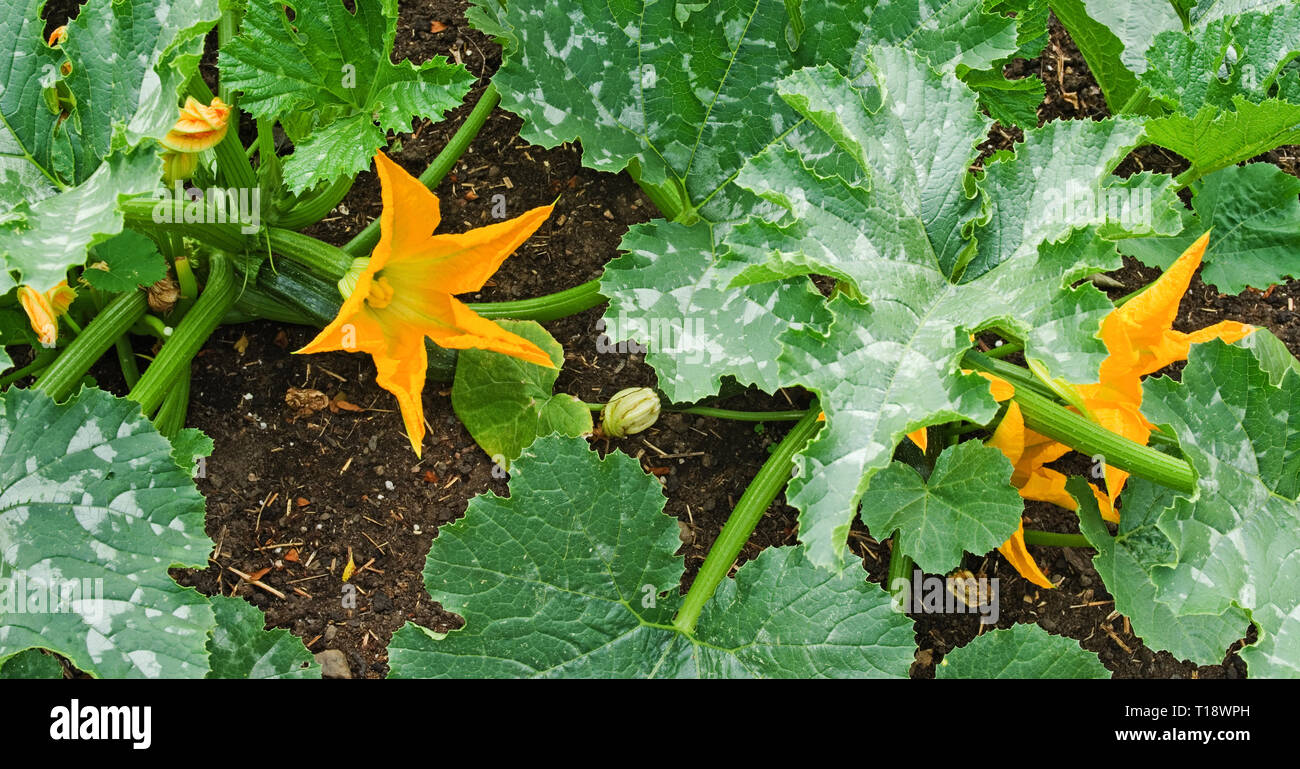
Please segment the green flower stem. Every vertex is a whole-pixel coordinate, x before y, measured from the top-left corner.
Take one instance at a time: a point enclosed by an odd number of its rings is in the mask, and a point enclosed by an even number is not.
[[[674,178],[669,178],[660,184],[653,184],[644,180],[642,167],[637,159],[633,157],[628,166],[629,174],[664,217],[672,222],[680,220],[685,224],[692,224],[699,219],[697,211],[689,202],[683,185]]]
[[[249,244],[249,237],[242,233],[238,223],[187,223],[175,220],[175,211],[167,212],[165,208],[176,206],[173,200],[159,200],[147,197],[138,197],[120,204],[127,224],[131,227],[172,232],[201,241],[210,246],[234,253],[245,251]],[[169,212],[172,218],[172,222],[160,221]]]
[[[999,360],[971,349],[963,356],[962,363],[963,368],[973,369],[990,373],[1006,381],[1014,386],[1018,392],[1025,388],[1049,398],[1053,398],[1057,396],[1027,369]]]
[[[241,25],[243,16],[243,5],[233,1],[221,15],[218,22],[218,50],[224,50],[228,42],[235,37]],[[236,108],[238,104],[238,93],[228,88],[222,81],[219,85],[219,93],[223,101],[232,107],[232,115],[237,115]]]
[[[136,385],[126,396],[140,403],[144,415],[151,415],[159,408],[167,394],[190,364],[193,357],[216,328],[224,315],[234,304],[238,291],[230,261],[224,254],[216,253],[211,258],[207,285],[193,307],[177,327]]]
[[[1026,427],[1087,455],[1104,457],[1105,463],[1118,469],[1187,494],[1193,494],[1196,489],[1196,474],[1187,462],[1127,439],[1103,428],[1076,413],[1068,410],[1032,391],[1018,390],[1013,399],[1020,405]]]
[[[63,351],[33,385],[57,401],[62,401],[71,394],[91,367],[147,310],[147,299],[142,291],[135,291],[120,294],[111,301],[105,307]]]
[[[676,407],[668,406],[663,409],[663,413],[677,413],[748,422],[787,421],[797,421],[805,416],[806,412],[801,410],[783,411],[746,411],[709,407]],[[588,402],[583,404],[593,412],[601,411],[606,404]]]
[[[573,315],[604,303],[607,299],[599,293],[599,280],[592,280],[569,289],[539,297],[521,300],[469,304],[470,308],[483,317],[491,319],[513,319],[545,322]]]
[[[490,115],[500,101],[500,96],[494,84],[489,83],[466,119],[419,179],[429,189],[434,189],[454,166],[480,131]],[[364,256],[374,249],[380,238],[380,226],[377,218],[353,238],[344,248],[351,256]]]
[[[71,313],[68,313],[61,316],[60,320],[66,324],[73,333],[74,337],[82,332],[82,328],[71,315]]]
[[[804,418],[806,411],[745,411],[708,407],[689,407],[687,408],[666,408],[667,412],[679,413],[739,421],[757,422],[778,421],[794,421]]]
[[[180,293],[180,298],[177,302],[174,311],[176,319],[183,318],[198,296],[198,283],[189,257],[182,253],[178,253],[173,261]]]
[[[814,404],[803,415],[772,453],[746,489],[710,550],[687,594],[673,622],[674,627],[686,634],[693,633],[701,612],[727,574],[767,508],[790,479],[794,455],[802,449],[819,428],[820,407]]]
[[[240,112],[236,105],[232,105],[228,123],[229,127],[224,138],[214,149],[216,155],[218,168],[226,186],[249,190],[258,188],[258,180],[238,135]],[[188,88],[190,95],[206,104],[210,104],[215,97],[202,78],[197,73],[189,79]]]
[[[318,275],[335,283],[344,276],[352,265],[353,257],[343,250],[307,235],[277,227],[269,227],[266,231],[271,250],[309,269]]]
[[[963,365],[997,375],[1016,385],[1015,401],[1020,405],[1026,427],[1085,454],[1103,457],[1108,465],[1184,493],[1193,494],[1197,486],[1195,473],[1188,463],[1108,431],[1084,417],[1063,407],[1050,397],[1043,394],[1040,386],[1029,386],[1032,376],[1020,368],[972,351],[963,356]]]
[[[0,378],[0,390],[30,375],[36,375],[48,368],[58,355],[56,350],[41,350],[30,363]]]
[[[906,587],[895,590],[895,586],[901,580],[906,582],[910,586],[915,566],[915,561],[898,547],[897,530],[892,534],[893,542],[885,586],[886,590],[897,600],[903,600],[911,587]]]
[[[984,354],[991,358],[999,359],[1015,353],[1022,352],[1024,348],[1024,344],[1020,342],[1009,342],[991,349]]]
[[[154,420],[155,428],[164,436],[170,439],[175,437],[184,427],[184,423],[187,416],[191,386],[191,372],[187,366],[182,371],[163,401]]]
[[[1028,529],[1024,529],[1024,543],[1031,545],[1066,547],[1093,547],[1082,534],[1073,534],[1050,532]]]
[[[353,179],[345,175],[328,184],[322,185],[306,193],[284,213],[276,216],[275,226],[290,230],[298,230],[320,221],[344,199],[352,187]]]
[[[469,307],[481,316],[490,319],[514,319],[544,322],[572,315],[602,304],[606,300],[599,292],[599,280],[593,280],[563,291],[531,299],[483,303],[470,303]],[[277,227],[271,227],[266,230],[272,250],[308,269],[320,277],[333,281],[339,281],[351,266],[353,257],[343,250],[312,237]]]
[[[121,370],[128,389],[135,386],[140,376],[134,352],[125,333],[116,339],[114,343],[116,353]]]

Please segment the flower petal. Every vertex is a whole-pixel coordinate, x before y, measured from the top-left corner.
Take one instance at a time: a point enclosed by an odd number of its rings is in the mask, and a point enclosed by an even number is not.
[[[1056,585],[1050,581],[1038,566],[1028,551],[1024,539],[1024,528],[1022,520],[1018,530],[1002,545],[997,548],[1022,577],[1041,587],[1049,589],[1055,589]]]
[[[382,211],[381,216],[381,240],[371,255],[372,265],[376,271],[384,268],[390,260],[421,251],[440,222],[440,205],[437,197],[418,180],[381,152],[377,152],[374,159],[381,184]]]
[[[505,330],[494,322],[476,314],[466,305],[453,297],[447,296],[446,301],[453,317],[452,327],[428,328],[427,332],[434,342],[447,349],[480,349],[498,352],[549,368],[556,367],[547,354],[529,340]]]
[[[431,236],[417,249],[397,253],[388,260],[383,272],[397,285],[416,287],[421,290],[432,288],[452,294],[458,294],[478,291],[508,257],[537,230],[552,212],[553,206],[543,206],[529,211],[513,219],[457,234],[444,234]]]

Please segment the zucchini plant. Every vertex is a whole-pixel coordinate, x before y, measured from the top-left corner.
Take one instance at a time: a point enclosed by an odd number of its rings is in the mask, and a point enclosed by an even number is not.
[[[1272,166],[1235,164],[1295,140],[1300,17],[1285,3],[1234,16],[1177,2],[1167,31],[1115,45],[1090,4],[1033,0],[675,3],[657,0],[555,4],[475,0],[468,18],[503,46],[503,66],[468,104],[475,77],[442,57],[393,63],[397,0],[87,2],[70,22],[46,34],[39,0],[22,0],[0,16],[9,82],[0,93],[0,344],[24,355],[3,379],[0,420],[0,678],[56,675],[42,648],[95,677],[312,677],[320,674],[303,646],[241,601],[179,587],[167,569],[204,566],[212,549],[192,471],[213,443],[186,424],[192,359],[219,325],[262,318],[320,329],[301,354],[338,350],[369,354],[418,456],[426,435],[421,395],[428,379],[451,383],[452,407],[489,460],[511,473],[510,496],[481,495],[433,541],[424,576],[430,595],[467,622],[446,635],[408,623],[388,647],[392,676],[906,677],[917,650],[904,587],[871,583],[847,543],[856,521],[891,544],[890,578],[956,570],[964,554],[1000,550],[1025,578],[1052,590],[1029,545],[1091,547],[1105,586],[1148,645],[1209,664],[1254,629],[1241,654],[1253,676],[1299,676],[1300,364],[1268,330],[1227,322],[1183,334],[1171,325],[1194,273],[1225,289],[1264,288],[1295,274],[1300,182]],[[552,205],[460,234],[439,233],[437,187],[499,105],[523,118],[522,138],[547,147],[578,140],[589,168],[632,175],[661,215],[630,230],[601,278],[545,297],[464,304],[551,215]],[[624,453],[598,454],[588,439],[634,435],[670,409],[721,419],[792,423],[741,497],[688,588],[661,485]],[[553,391],[565,352],[540,324],[605,304],[606,338],[644,342],[658,387],[627,389],[602,405]],[[1042,82],[1006,78],[1007,63],[1043,50],[1049,6],[1075,35],[1112,105],[1112,118],[1037,124]],[[1102,677],[1107,671],[1074,641],[1025,625],[985,633],[946,659],[939,676]],[[372,161],[380,179],[383,213],[341,248],[301,232],[333,210]],[[387,157],[389,138],[464,104],[471,108],[440,154],[417,179]],[[768,549],[728,576],[757,523],[780,494],[799,512],[798,546]],[[807,392],[807,408],[740,412],[711,403],[730,384]],[[1119,267],[1126,253],[1165,270],[1139,294],[1113,302],[1088,279]],[[1115,175],[1125,157],[1152,143],[1187,157],[1187,172]],[[1078,535],[1025,529],[1026,498],[1077,510]],[[111,350],[129,390],[120,398],[98,388],[87,372]],[[987,158],[978,152],[995,122],[1022,127],[1024,140]],[[1092,479],[1068,478],[1047,464],[1073,450],[1096,459]],[[217,72],[198,69],[206,34],[216,28]],[[686,350],[651,336],[653,328],[691,329]],[[142,371],[131,338],[156,338],[159,351]],[[1180,382],[1156,373],[1186,359]]]

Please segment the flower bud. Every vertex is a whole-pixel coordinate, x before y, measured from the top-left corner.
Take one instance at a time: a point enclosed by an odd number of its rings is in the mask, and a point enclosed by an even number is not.
[[[161,141],[166,148],[177,152],[188,153],[200,152],[211,148],[224,139],[229,126],[230,108],[219,98],[214,98],[211,105],[204,105],[192,97],[188,97],[177,122]]]
[[[602,432],[609,437],[618,438],[644,431],[656,423],[661,411],[661,401],[653,389],[645,387],[623,389],[615,394],[602,410]]]
[[[46,292],[46,296],[56,317],[65,314],[77,297],[77,293],[75,289],[69,286],[65,279]]]
[[[194,153],[167,151],[162,153],[163,169],[163,179],[165,184],[170,187],[177,181],[191,178],[198,166],[198,155]]]
[[[23,285],[18,288],[17,296],[22,307],[28,316],[31,327],[37,335],[40,344],[47,347],[51,347],[56,343],[58,336],[57,316],[46,294],[40,292],[28,285]]]

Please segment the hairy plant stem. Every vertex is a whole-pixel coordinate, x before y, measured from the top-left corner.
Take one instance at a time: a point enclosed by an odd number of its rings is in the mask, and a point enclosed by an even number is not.
[[[1050,532],[1028,529],[1024,529],[1025,544],[1044,546],[1075,547],[1093,547],[1082,534],[1074,534]]]
[[[207,284],[197,301],[164,344],[156,357],[127,397],[140,403],[144,414],[149,417],[157,410],[182,373],[187,371],[193,357],[220,323],[221,319],[234,303],[238,288],[233,278],[233,270],[228,256],[216,252],[211,258]]]
[[[250,191],[258,186],[257,178],[238,135],[240,111],[236,105],[232,105],[228,121],[230,127],[222,141],[214,148],[220,177],[226,186]],[[210,104],[215,97],[200,75],[196,74],[189,79],[188,86],[189,94],[205,104]]]
[[[1024,344],[1020,342],[1007,342],[984,353],[986,355],[991,358],[1000,359],[1015,353],[1022,352],[1024,348]]]
[[[1194,493],[1196,486],[1195,472],[1187,462],[1135,442],[1104,429],[1086,418],[1061,406],[1034,388],[1020,386],[1020,382],[1013,382],[1017,387],[1013,398],[1020,406],[1026,427],[1084,454],[1103,457],[1106,464],[1134,475],[1185,493]],[[968,353],[963,359],[963,365],[1007,378],[1006,368],[1018,368],[976,353]]]
[[[895,601],[903,601],[911,587],[904,587],[903,582],[910,586],[915,566],[914,560],[908,555],[902,551],[898,545],[897,530],[891,536],[893,540],[891,550],[889,565],[885,585],[886,590],[894,597]]]
[[[708,407],[678,407],[668,406],[663,408],[663,412],[687,414],[738,421],[756,422],[777,421],[797,421],[805,416],[806,412],[801,410],[785,411],[747,411]],[[601,411],[606,404],[588,402],[584,404],[590,410],[594,412]]]
[[[243,5],[233,1],[219,18],[217,30],[218,34],[218,50],[225,50],[227,43],[236,36],[243,20]],[[219,85],[219,94],[224,102],[231,106],[232,116],[235,120],[235,127],[238,126],[237,114],[238,93],[227,87],[222,81]]]
[[[135,386],[139,379],[140,375],[133,350],[125,333],[114,341],[116,355],[126,384],[128,389]]]
[[[306,193],[300,198],[285,212],[276,216],[275,225],[288,230],[297,230],[315,223],[322,219],[341,202],[350,190],[353,182],[352,178],[344,176],[328,184],[322,185]]]
[[[0,390],[30,375],[38,375],[50,366],[52,361],[56,359],[58,353],[54,350],[41,350],[31,362],[19,368],[0,378]]]
[[[182,370],[165,397],[154,420],[155,428],[164,436],[170,439],[174,437],[183,429],[188,410],[192,376],[190,371],[187,367]]]
[[[228,252],[237,253],[244,251],[250,244],[250,238],[241,232],[239,223],[186,223],[182,221],[160,221],[154,216],[157,209],[161,215],[160,207],[171,207],[176,204],[170,200],[158,200],[146,197],[138,197],[124,202],[120,206],[127,224],[134,228],[171,232],[200,241],[208,245]]]
[[[133,291],[118,295],[106,306],[62,352],[37,380],[34,387],[44,392],[56,401],[62,401],[71,394],[90,368],[147,310],[147,299],[142,291]]]
[[[819,428],[820,407],[814,403],[784,437],[760,469],[736,505],[695,578],[673,622],[674,627],[686,634],[693,633],[701,612],[727,574],[767,508],[790,479],[794,455],[802,449]]]
[[[282,255],[291,260],[308,268],[318,275],[335,283],[344,276],[351,267],[353,258],[343,250],[307,235],[277,227],[270,227],[265,230],[271,250]]]
[[[419,179],[429,189],[434,189],[450,171],[478,134],[488,118],[499,102],[500,96],[494,84],[489,83],[466,119]],[[364,256],[374,249],[380,238],[379,218],[372,222],[342,248],[353,257]]]

